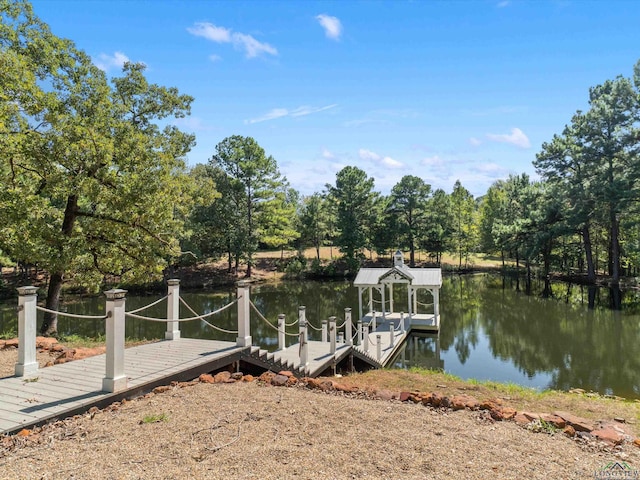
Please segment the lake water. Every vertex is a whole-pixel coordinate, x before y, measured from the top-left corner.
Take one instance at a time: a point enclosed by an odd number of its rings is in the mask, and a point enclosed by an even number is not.
[[[579,388],[631,398],[640,398],[640,295],[636,292],[624,292],[622,298],[622,310],[616,311],[609,308],[612,296],[606,288],[590,289],[594,309],[588,309],[589,288],[561,283],[552,284],[554,299],[541,298],[542,285],[534,284],[530,296],[516,289],[516,280],[488,274],[458,276],[445,276],[440,296],[441,330],[439,335],[415,335],[406,342],[393,363],[399,368],[418,366],[440,369],[461,377],[514,383],[530,387],[562,389]],[[348,282],[285,281],[275,284],[252,286],[251,298],[264,315],[275,324],[278,313],[285,313],[287,323],[296,319],[299,305],[307,305],[307,319],[316,326],[331,315],[343,318],[344,307],[352,307],[356,321],[358,303],[357,290]],[[211,312],[235,299],[235,288],[205,293],[182,292],[182,297],[199,313]],[[94,336],[104,332],[103,321],[59,318],[59,331],[62,335],[75,334]],[[63,307],[68,312],[95,315],[105,312],[104,298],[71,296],[64,297]],[[131,338],[162,338],[165,324],[127,318],[126,335]],[[235,341],[235,335],[219,333],[198,320],[181,324],[182,336]],[[277,345],[276,332],[262,321],[252,318],[252,336],[255,343],[272,351]],[[16,300],[0,304],[0,333],[16,330]],[[236,330],[236,308],[232,307],[209,321],[225,329]],[[150,303],[159,297],[128,296],[127,311]],[[394,292],[395,310],[406,309],[406,293],[398,288]],[[140,314],[154,317],[165,317],[166,303],[162,303]],[[311,339],[319,339],[319,333],[311,329]],[[193,316],[183,308],[182,317]],[[291,326],[288,331],[295,333],[298,326]],[[291,344],[297,339],[288,337]]]

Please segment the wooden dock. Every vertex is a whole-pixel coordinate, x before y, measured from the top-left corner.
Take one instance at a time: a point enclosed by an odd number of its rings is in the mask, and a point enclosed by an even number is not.
[[[176,340],[158,342],[125,349],[125,370],[127,377],[127,388],[115,393],[102,391],[102,380],[105,375],[105,354],[40,369],[34,373],[23,377],[8,377],[0,379],[0,434],[9,433],[86,411],[92,406],[103,407],[123,398],[129,398],[150,390],[159,385],[165,385],[173,381],[184,381],[196,378],[202,373],[213,371],[240,359],[246,347],[237,347],[235,343],[229,342],[180,338]]]

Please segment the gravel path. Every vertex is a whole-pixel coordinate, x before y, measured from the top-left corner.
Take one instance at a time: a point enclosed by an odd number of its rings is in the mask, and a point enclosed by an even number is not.
[[[298,388],[272,387],[255,383],[197,384],[138,399],[107,409],[60,422],[28,437],[0,438],[0,478],[5,479],[236,479],[283,479],[290,478],[315,479],[405,478],[414,479],[587,479],[611,461],[625,461],[634,468],[640,467],[640,449],[628,444],[621,450],[594,448],[593,444],[581,444],[560,434],[532,433],[510,422],[493,422],[479,412],[435,410],[414,404],[355,398]]]

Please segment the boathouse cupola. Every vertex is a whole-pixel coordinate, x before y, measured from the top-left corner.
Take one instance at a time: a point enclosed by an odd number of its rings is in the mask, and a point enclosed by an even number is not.
[[[394,255],[394,267],[397,267],[402,268],[404,265],[404,260],[403,253],[399,250],[397,250]]]

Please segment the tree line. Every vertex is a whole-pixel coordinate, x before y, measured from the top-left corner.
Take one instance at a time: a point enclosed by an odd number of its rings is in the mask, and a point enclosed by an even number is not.
[[[640,264],[640,217],[638,197],[640,130],[640,62],[635,66],[633,78],[617,77],[589,90],[589,110],[576,112],[564,131],[543,144],[533,163],[542,180],[533,182],[525,173],[495,182],[482,197],[474,198],[458,180],[450,193],[432,187],[417,176],[406,175],[385,195],[375,190],[375,180],[357,166],[347,166],[337,173],[334,183],[311,195],[301,196],[280,173],[277,162],[252,138],[235,135],[221,140],[207,163],[188,168],[185,158],[197,139],[172,125],[172,120],[189,115],[193,98],[169,87],[148,83],[143,64],[127,63],[119,76],[109,79],[74,42],[55,36],[25,0],[0,0],[0,219],[0,263],[34,265],[48,274],[47,308],[57,310],[63,282],[68,278],[92,291],[112,279],[128,283],[144,282],[179,263],[225,257],[230,271],[245,263],[250,277],[259,248],[301,250],[314,247],[319,265],[322,245],[338,246],[350,269],[358,269],[364,249],[386,255],[398,248],[409,251],[409,264],[416,265],[416,250],[427,251],[433,264],[439,264],[443,253],[453,253],[462,269],[472,253],[482,252],[513,259],[528,270],[584,272],[589,282],[605,271],[616,284],[624,273],[634,274]],[[56,315],[47,315],[42,332],[56,331]]]

